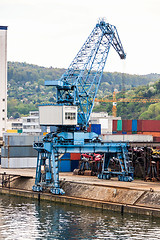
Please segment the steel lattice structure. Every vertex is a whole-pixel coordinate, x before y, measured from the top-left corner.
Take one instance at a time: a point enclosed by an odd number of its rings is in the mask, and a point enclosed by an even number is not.
[[[74,105],[78,105],[78,124],[85,126],[88,124],[89,118],[93,108],[94,102],[99,86],[102,76],[104,68],[108,55],[111,45],[116,50],[119,55],[121,59],[125,59],[126,56],[123,49],[116,27],[102,20],[98,23],[96,25],[84,44],[76,56],[71,63],[69,67],[66,71],[62,76],[59,81],[50,81],[46,82],[46,85],[56,85],[57,89],[57,104]]]
[[[117,175],[120,181],[133,181],[133,169],[131,168],[128,156],[128,143],[108,143],[102,142],[98,135],[94,132],[86,132],[83,127],[87,126],[94,102],[102,76],[107,57],[111,46],[116,50],[122,60],[126,57],[115,26],[109,24],[101,20],[95,27],[78,53],[66,71],[58,81],[46,81],[44,85],[52,86],[56,86],[57,90],[57,105],[52,106],[56,111],[62,107],[62,106],[68,108],[68,105],[74,106],[78,106],[78,125],[82,126],[78,129],[76,124],[66,125],[61,122],[60,124],[56,121],[51,125],[58,126],[58,130],[51,132],[44,137],[42,141],[35,142],[33,146],[38,151],[37,164],[35,183],[33,187],[33,191],[43,191],[50,187],[50,191],[55,194],[62,194],[65,192],[60,188],[59,179],[59,170],[58,166],[60,155],[66,153],[97,153],[101,152],[105,154],[104,165],[103,169],[98,178],[109,179],[112,174]],[[117,158],[121,166],[121,171],[112,173],[107,169],[112,155]],[[51,107],[50,110],[44,111],[44,119],[51,111]],[[49,120],[55,121],[56,115],[52,119],[53,112],[49,116]],[[55,115],[59,113],[54,111]],[[65,115],[62,114],[62,120]]]

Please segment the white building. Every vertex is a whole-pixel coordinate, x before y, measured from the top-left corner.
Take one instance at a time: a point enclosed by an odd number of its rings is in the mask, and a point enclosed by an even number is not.
[[[37,111],[30,111],[29,116],[27,117],[22,117],[23,131],[23,133],[31,134],[32,135],[36,135],[41,133],[41,130],[39,122],[39,112]]]
[[[118,117],[108,116],[108,113],[106,112],[99,112],[101,113],[92,112],[90,116],[90,124],[101,124],[101,134],[112,134],[112,126],[113,120],[121,120],[121,117]]]
[[[7,26],[0,26],[0,136],[1,138],[6,129],[7,113]]]
[[[22,131],[23,126],[22,122],[22,118],[20,118],[14,119],[12,118],[7,120],[6,128],[9,133],[9,130],[18,130]]]

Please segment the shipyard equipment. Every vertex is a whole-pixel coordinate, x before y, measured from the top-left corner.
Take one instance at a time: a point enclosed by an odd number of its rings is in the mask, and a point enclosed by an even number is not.
[[[133,172],[127,157],[127,143],[110,143],[102,142],[98,135],[93,132],[86,132],[91,112],[93,108],[94,102],[102,76],[104,67],[111,47],[115,49],[121,59],[125,59],[126,56],[123,49],[116,27],[102,20],[100,20],[96,25],[84,44],[66,71],[59,80],[49,81],[44,82],[46,86],[56,86],[57,99],[55,105],[44,105],[39,107],[40,119],[40,125],[51,126],[56,126],[57,130],[46,135],[42,141],[36,142],[34,144],[34,148],[38,151],[37,164],[35,183],[33,187],[33,191],[42,191],[49,188],[52,193],[57,194],[62,194],[65,192],[60,188],[59,179],[58,162],[61,154],[68,153],[102,153],[105,155],[104,159],[104,168],[99,178],[109,179],[111,175],[107,169],[107,165],[111,157],[116,156],[122,163],[122,170],[116,174],[119,176],[119,180],[125,181],[129,181],[133,180],[132,176]]]

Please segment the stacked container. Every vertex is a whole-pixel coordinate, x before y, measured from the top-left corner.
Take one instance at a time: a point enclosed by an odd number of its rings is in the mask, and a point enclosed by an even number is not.
[[[136,134],[151,135],[154,137],[154,141],[159,142],[160,142],[160,120],[113,120],[113,124],[112,133],[115,134]]]
[[[4,168],[35,168],[37,164],[37,152],[34,148],[33,150],[33,142],[36,141],[40,140],[40,136],[27,135],[23,134],[19,135],[20,134],[5,134],[3,139],[4,141],[4,145],[1,149],[1,167]]]
[[[79,160],[81,159],[81,154],[79,153],[64,153],[66,154],[62,155],[59,161],[59,171],[62,172],[73,172],[73,170],[78,168],[79,164]]]

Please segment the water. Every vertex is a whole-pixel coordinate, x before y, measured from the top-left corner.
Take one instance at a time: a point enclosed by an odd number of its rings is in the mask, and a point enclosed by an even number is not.
[[[124,216],[118,213],[83,207],[66,205],[44,201],[39,204],[36,200],[33,200],[5,195],[0,195],[0,239],[10,239],[14,240],[23,239],[44,239],[67,240],[81,240],[114,239],[147,239],[160,239],[160,219],[129,214],[124,214]]]

